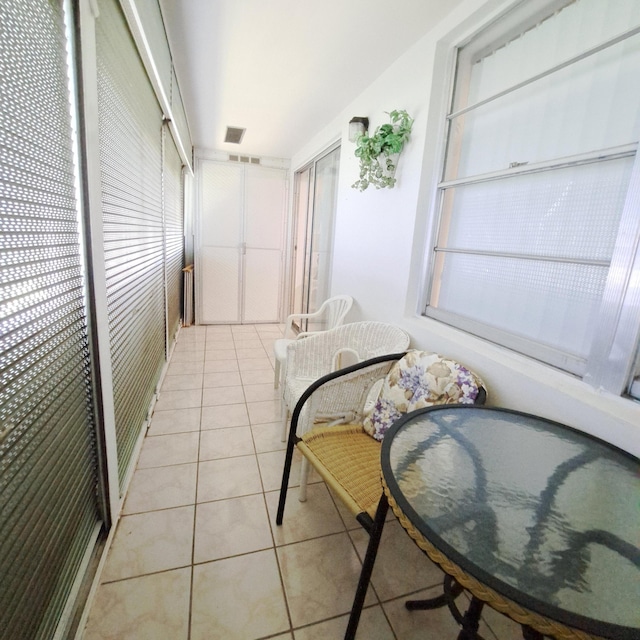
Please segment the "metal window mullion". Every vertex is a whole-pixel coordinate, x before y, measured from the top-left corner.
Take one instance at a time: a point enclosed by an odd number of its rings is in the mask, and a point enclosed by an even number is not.
[[[596,388],[602,388],[618,395],[625,392],[629,386],[640,337],[640,248],[640,156],[636,155],[623,211],[599,314],[585,379]]]
[[[437,187],[443,190],[456,187],[469,185],[548,171],[552,171],[580,166],[635,156],[638,149],[638,141],[628,144],[560,158],[556,158],[536,163],[522,165],[477,175],[443,181]]]
[[[619,43],[640,33],[640,25],[608,40],[558,64],[548,69],[495,94],[473,104],[447,115],[447,119],[452,120],[452,119],[481,107],[518,90],[563,69]]]
[[[434,249],[435,252],[443,253],[462,254],[491,257],[509,258],[513,259],[559,263],[578,264],[589,266],[609,267],[610,263],[608,260],[598,260],[564,256],[550,256],[542,255],[513,253],[494,251],[488,251],[468,249],[460,249],[448,247],[442,247],[436,246]]]

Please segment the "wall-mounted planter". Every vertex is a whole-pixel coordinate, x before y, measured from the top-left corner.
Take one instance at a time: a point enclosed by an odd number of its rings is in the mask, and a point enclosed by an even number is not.
[[[377,188],[393,188],[396,182],[395,173],[399,156],[411,131],[413,120],[404,110],[395,110],[389,113],[390,123],[379,126],[371,137],[365,133],[357,138],[355,153],[360,162],[360,170],[359,179],[351,186],[364,192],[371,184]]]

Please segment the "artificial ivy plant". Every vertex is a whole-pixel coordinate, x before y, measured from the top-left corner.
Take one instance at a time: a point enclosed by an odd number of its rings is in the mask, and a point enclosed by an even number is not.
[[[397,158],[409,137],[412,128],[413,120],[405,110],[395,110],[388,113],[391,122],[377,127],[373,135],[369,136],[365,133],[357,138],[355,153],[360,162],[360,170],[359,179],[351,186],[363,191],[372,185],[378,188],[391,188],[396,184],[395,172],[397,164]]]

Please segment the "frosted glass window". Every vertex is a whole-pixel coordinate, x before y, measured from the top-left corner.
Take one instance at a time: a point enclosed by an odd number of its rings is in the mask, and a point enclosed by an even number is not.
[[[584,377],[598,368],[598,385],[613,388],[613,375],[607,366],[630,371],[637,347],[638,323],[627,320],[638,295],[629,283],[637,279],[618,276],[634,273],[638,243],[629,242],[629,235],[640,236],[636,203],[640,169],[637,157],[640,121],[640,4],[635,0],[549,0],[538,3],[521,3],[458,49],[456,76],[451,109],[447,117],[448,138],[439,199],[439,223],[433,255],[428,301],[425,314]],[[603,331],[610,332],[613,342],[630,350],[622,360],[604,352]],[[616,391],[632,386],[629,380]],[[615,364],[601,366],[597,359]]]

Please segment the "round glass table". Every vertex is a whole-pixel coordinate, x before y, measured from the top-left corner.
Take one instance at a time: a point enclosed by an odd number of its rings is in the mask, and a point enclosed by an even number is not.
[[[401,523],[418,544],[450,576],[473,595],[472,603],[486,603],[523,624],[524,637],[601,638],[621,640],[640,639],[640,461],[632,456],[604,442],[569,427],[542,418],[505,409],[467,405],[444,405],[409,413],[393,425],[383,440],[381,459],[385,494]]]

